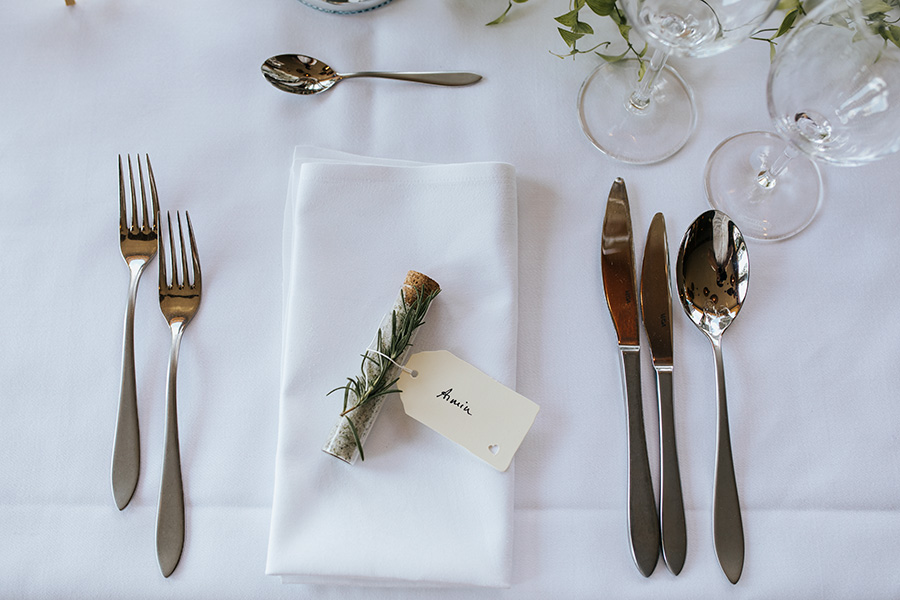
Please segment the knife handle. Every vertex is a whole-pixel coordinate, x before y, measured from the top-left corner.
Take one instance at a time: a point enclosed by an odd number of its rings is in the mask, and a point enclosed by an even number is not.
[[[653,571],[657,563],[660,550],[660,532],[649,464],[644,427],[640,372],[640,346],[619,346],[625,391],[627,428],[628,460],[628,513],[629,529],[633,558],[640,572],[648,578]]]
[[[663,558],[669,570],[675,575],[679,574],[685,562],[687,540],[684,507],[676,443],[673,402],[673,368],[669,367],[656,367],[656,375],[659,407],[661,480],[660,487],[660,508],[661,542]]]

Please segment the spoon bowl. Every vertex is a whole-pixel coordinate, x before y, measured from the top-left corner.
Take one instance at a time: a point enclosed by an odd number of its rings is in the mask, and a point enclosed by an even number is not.
[[[704,213],[694,221],[686,233],[681,246],[676,267],[680,298],[687,315],[698,328],[709,336],[720,337],[738,314],[746,296],[749,279],[749,264],[746,245],[739,229],[723,212],[711,210]]]
[[[721,341],[724,332],[734,320],[745,300],[749,279],[749,259],[745,242],[741,232],[728,216],[718,210],[710,210],[700,215],[687,230],[680,247],[676,264],[676,279],[680,299],[686,313],[691,320],[708,338],[713,345],[717,383],[717,436],[713,507],[713,530],[715,551],[720,565],[730,582],[735,584],[741,576],[744,557],[744,540],[739,500],[734,470],[727,410],[725,379]]]
[[[315,58],[300,54],[283,54],[268,58],[261,67],[262,72],[267,81],[280,90],[295,94],[308,95],[320,93],[328,90],[341,80],[362,77],[375,77],[446,86],[461,86],[470,85],[481,80],[481,76],[473,73],[457,72],[381,72],[371,71],[339,74],[326,64]]]
[[[280,90],[292,93],[307,95],[319,93],[330,89],[341,77],[328,65],[310,56],[285,54],[272,57],[266,60],[261,67],[263,74],[267,81]]]

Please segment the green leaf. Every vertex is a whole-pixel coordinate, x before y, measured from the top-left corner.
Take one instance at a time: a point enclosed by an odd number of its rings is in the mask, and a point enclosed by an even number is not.
[[[882,33],[886,38],[889,41],[900,47],[900,27],[893,25],[888,25]]]
[[[605,61],[610,63],[614,63],[620,61],[625,58],[628,53],[630,49],[626,48],[627,49],[620,54],[616,55],[611,55],[605,54],[598,52],[594,52],[599,56]]]
[[[776,10],[782,11],[786,13],[801,9],[801,4],[800,0],[780,0],[776,8]]]
[[[596,14],[600,16],[609,16],[614,12],[615,6],[615,0],[586,0],[587,6]]]
[[[870,15],[876,13],[886,13],[891,11],[892,7],[890,4],[881,0],[863,0],[860,7],[863,15]]]
[[[555,21],[571,29],[571,28],[575,27],[578,22],[578,17],[579,11],[576,9],[555,18]]]
[[[571,49],[575,44],[584,34],[574,33],[568,30],[562,28],[558,28],[559,33],[565,42]]]
[[[357,431],[355,426],[349,416],[344,418],[346,418],[355,441],[357,447],[359,451],[360,458],[363,462],[365,460],[364,456],[363,447]]]
[[[786,14],[786,15],[773,38],[777,38],[787,33],[791,28],[799,15],[799,9],[796,9]]]
[[[589,35],[594,33],[593,29],[588,23],[579,21],[572,29],[573,33],[587,34]]]
[[[505,19],[512,7],[512,1],[510,0],[506,9],[500,16],[486,24],[488,26],[496,25],[502,23]],[[526,0],[516,0],[517,2],[521,2]]]
[[[624,16],[618,11],[614,11],[608,16],[615,24],[619,25],[625,22]]]

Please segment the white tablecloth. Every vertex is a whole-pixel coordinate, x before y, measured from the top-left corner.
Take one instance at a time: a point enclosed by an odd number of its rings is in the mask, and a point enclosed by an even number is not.
[[[46,0],[26,3],[3,2],[0,11],[0,327],[0,597],[29,598],[588,598],[896,598],[900,593],[900,401],[900,322],[889,309],[897,286],[898,157],[858,169],[823,168],[828,193],[820,216],[804,234],[784,244],[752,245],[748,302],[724,340],[736,472],[744,511],[747,554],[743,579],[734,587],[721,574],[712,549],[710,513],[715,435],[714,374],[709,344],[676,309],[676,415],[689,536],[687,564],[676,579],[661,564],[648,580],[636,571],[628,551],[625,512],[625,427],[614,333],[602,295],[597,254],[606,192],[616,175],[627,180],[639,255],[652,214],[665,211],[673,254],[688,223],[707,207],[702,188],[702,165],[720,139],[740,131],[770,128],[763,95],[769,48],[753,41],[713,59],[671,61],[694,87],[701,116],[695,135],[680,154],[656,166],[617,164],[594,149],[578,129],[574,97],[596,59],[560,60],[549,51],[564,51],[552,18],[568,9],[562,0],[531,0],[499,28],[483,27],[507,5],[503,0],[399,0],[365,15],[337,16],[315,11],[294,0],[79,0],[77,6]],[[513,583],[508,591],[411,591],[284,585],[264,573],[273,488],[281,330],[281,227],[293,147],[298,143],[381,157],[431,162],[503,161],[516,166],[519,209],[518,391],[543,407],[517,456]],[[118,394],[127,274],[118,249],[116,155],[150,153],[164,210],[190,210],[204,262],[204,304],[185,335],[179,372],[180,428],[188,523],[184,555],[173,577],[164,580],[156,567],[153,531],[161,458],[168,333],[155,300],[154,262],[139,291],[135,331],[143,467],[135,497],[125,512],[116,511],[109,487],[109,465]],[[321,97],[290,96],[266,84],[258,69],[265,57],[286,52],[307,52],[342,70],[476,70],[486,77],[476,87],[449,89],[380,80],[348,80]],[[644,394],[648,431],[656,425],[651,365],[645,357]],[[648,434],[651,457],[659,444]]]

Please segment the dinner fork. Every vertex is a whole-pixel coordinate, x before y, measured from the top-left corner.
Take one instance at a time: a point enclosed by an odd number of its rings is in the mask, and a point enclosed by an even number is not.
[[[186,327],[198,310],[201,299],[202,282],[200,265],[195,238],[189,214],[185,211],[192,263],[192,277],[189,277],[188,261],[180,214],[176,213],[177,227],[180,246],[181,268],[179,272],[171,215],[167,213],[168,233],[171,255],[171,285],[167,276],[165,246],[160,238],[159,249],[159,292],[160,308],[170,327],[172,340],[167,373],[166,413],[164,456],[156,526],[156,538],[158,565],[166,578],[175,570],[182,553],[185,529],[184,504],[177,421],[176,386],[177,364],[181,340]]]
[[[152,199],[152,220],[148,210],[147,199],[140,157],[137,158],[141,197],[141,218],[140,225],[132,164],[129,154],[128,163],[131,197],[131,219],[129,224],[126,212],[126,194],[121,155],[119,161],[120,244],[123,257],[130,271],[130,281],[124,327],[123,354],[121,384],[111,470],[111,477],[114,499],[119,510],[124,509],[130,501],[136,488],[140,467],[140,452],[134,357],[134,309],[139,280],[145,267],[157,253],[158,223],[159,206],[155,181],[149,157],[145,155]]]

